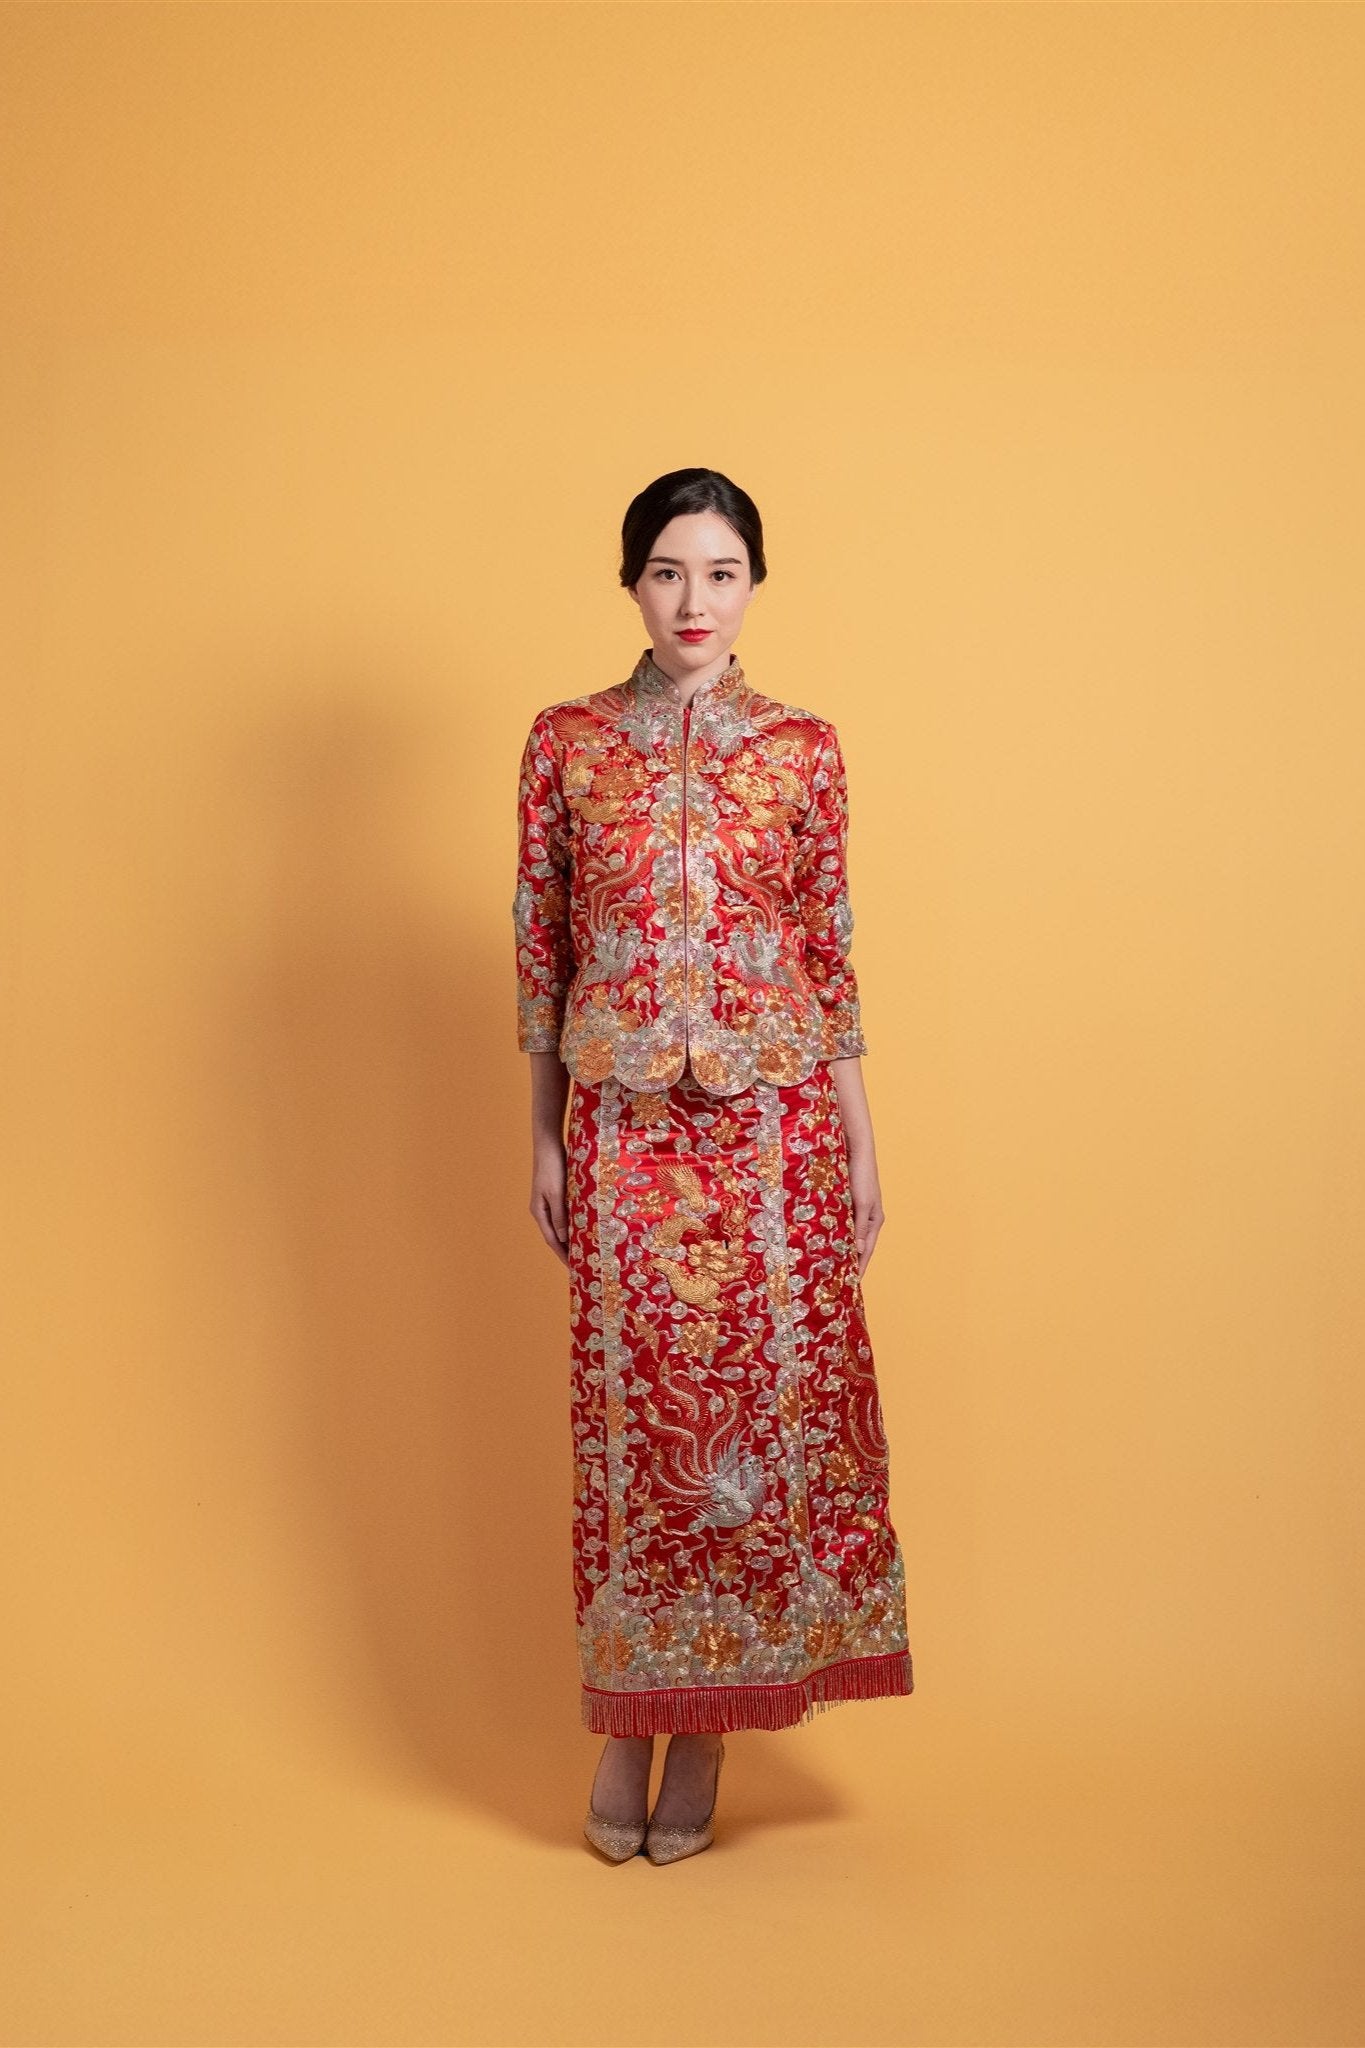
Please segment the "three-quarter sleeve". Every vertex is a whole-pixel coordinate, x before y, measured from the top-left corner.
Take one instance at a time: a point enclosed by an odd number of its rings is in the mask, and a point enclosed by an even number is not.
[[[570,923],[570,818],[561,785],[549,710],[534,720],[522,755],[518,793],[518,859],[513,911],[516,951],[518,1046],[525,1052],[558,1051],[567,995],[575,969]]]
[[[847,857],[849,807],[845,767],[836,729],[828,724],[815,761],[812,801],[798,832],[794,879],[798,908],[806,934],[805,968],[834,1031],[838,1049],[834,1057],[858,1056],[868,1051],[861,1021],[859,989],[850,956],[854,922],[848,886]]]

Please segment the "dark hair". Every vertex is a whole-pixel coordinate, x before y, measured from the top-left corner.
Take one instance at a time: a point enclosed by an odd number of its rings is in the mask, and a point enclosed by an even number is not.
[[[715,511],[734,528],[746,545],[754,584],[762,582],[767,574],[760,514],[750,496],[721,472],[706,468],[684,468],[659,476],[631,501],[623,521],[620,581],[624,587],[633,589],[644,573],[650,552],[659,534],[676,515]]]

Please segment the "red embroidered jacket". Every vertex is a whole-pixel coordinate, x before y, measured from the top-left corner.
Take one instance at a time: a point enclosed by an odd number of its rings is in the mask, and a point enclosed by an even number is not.
[[[672,1085],[689,1065],[699,1084],[715,1095],[732,1095],[759,1081],[786,1084],[805,1078],[819,1060],[866,1053],[856,978],[849,957],[853,923],[846,874],[848,803],[844,766],[835,727],[824,718],[755,692],[736,658],[685,705],[647,647],[625,683],[548,707],[535,717],[523,753],[518,797],[519,853],[514,904],[520,1050],[557,1052],[572,1074],[587,1084],[614,1076],[635,1090]]]

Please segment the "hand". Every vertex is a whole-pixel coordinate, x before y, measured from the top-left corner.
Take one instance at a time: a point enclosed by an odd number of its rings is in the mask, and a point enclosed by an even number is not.
[[[547,1139],[537,1144],[534,1154],[530,1211],[547,1243],[567,1268],[568,1262],[568,1221],[566,1195],[566,1152],[562,1141]]]
[[[864,1164],[854,1156],[850,1161],[850,1177],[859,1280],[865,1273],[885,1217],[875,1160]]]
[[[830,1071],[836,1090],[847,1151],[859,1279],[864,1275],[884,1219],[871,1119],[859,1056],[850,1055],[830,1061]]]

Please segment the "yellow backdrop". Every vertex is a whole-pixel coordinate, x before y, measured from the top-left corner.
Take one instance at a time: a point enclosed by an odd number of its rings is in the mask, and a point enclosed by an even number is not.
[[[1365,793],[1361,590],[1365,15],[1358,6],[823,5],[36,6],[0,16],[6,951],[5,1891],[6,2042],[497,2044],[1356,2044],[1365,2036],[1359,1941]],[[907,1571],[916,1692],[733,1744],[716,1849],[672,1875],[600,1865],[577,1834],[598,1744],[580,1729],[570,1613],[566,1284],[528,1216],[528,1066],[516,1050],[511,930],[517,754],[538,708],[627,675],[644,639],[614,573],[624,505],[659,471],[700,462],[733,475],[765,514],[772,572],[740,642],[755,685],[835,719],[849,766],[856,943],[887,1224],[866,1282]]]

